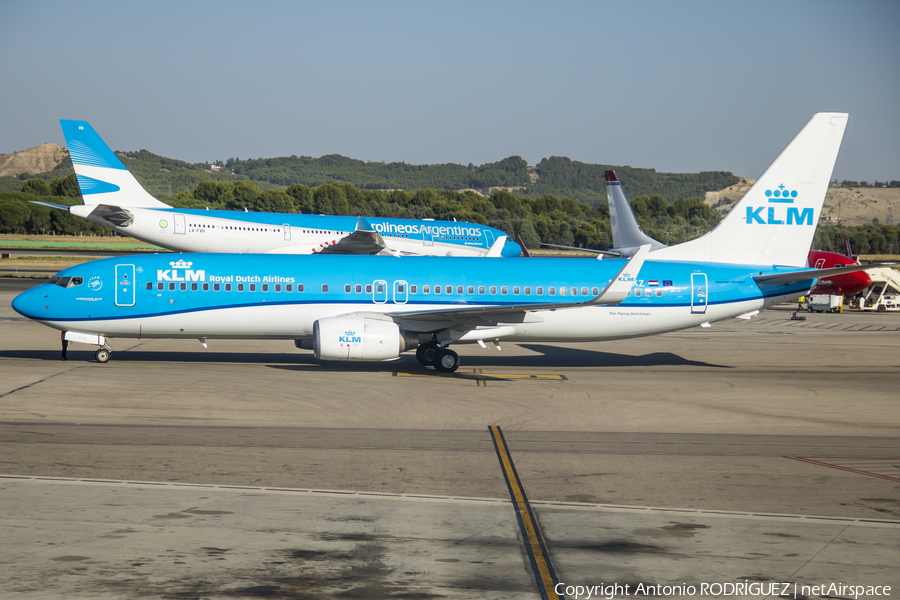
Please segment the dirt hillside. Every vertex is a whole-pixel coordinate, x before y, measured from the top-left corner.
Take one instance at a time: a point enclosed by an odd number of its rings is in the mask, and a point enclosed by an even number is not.
[[[870,224],[877,218],[879,224],[897,224],[900,220],[900,188],[847,188],[833,185],[827,192],[820,222],[832,224],[840,223],[850,226]],[[743,178],[740,183],[720,191],[706,193],[705,202],[723,213],[727,213],[731,208],[749,189],[756,180]]]
[[[52,143],[48,143],[39,146],[9,154],[0,154],[0,176],[17,176],[23,173],[32,174],[49,171],[56,167],[61,161],[67,158],[67,149]]]

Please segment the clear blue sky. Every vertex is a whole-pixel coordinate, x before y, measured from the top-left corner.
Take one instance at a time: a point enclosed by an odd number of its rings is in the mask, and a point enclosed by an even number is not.
[[[64,145],[59,118],[88,120],[115,150],[142,150],[189,161],[337,153],[362,160],[478,164],[520,154],[530,165],[555,154],[586,162],[645,167],[671,172],[722,170],[756,178],[816,111],[848,111],[852,116],[835,171],[836,178],[874,181],[900,178],[900,0],[528,2],[219,2],[3,0],[0,4],[0,54],[3,84],[0,98],[0,154],[50,142]]]

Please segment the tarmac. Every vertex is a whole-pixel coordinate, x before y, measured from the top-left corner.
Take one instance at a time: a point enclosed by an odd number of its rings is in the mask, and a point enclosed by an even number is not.
[[[614,597],[742,597],[853,598],[852,586],[872,586],[858,597],[892,597],[900,587],[900,412],[898,408],[900,314],[813,314],[794,322],[787,307],[744,320],[650,338],[565,346],[503,344],[501,352],[459,345],[463,365],[455,375],[439,375],[405,355],[398,361],[374,364],[323,364],[289,342],[215,341],[206,351],[194,340],[114,340],[110,363],[92,363],[93,348],[72,343],[68,362],[59,361],[59,333],[22,319],[8,308],[13,295],[0,293],[0,498],[0,594],[20,598],[538,598],[547,593],[509,479],[520,481],[539,541],[562,597],[583,597],[588,587],[619,584]],[[503,428],[511,470],[507,469],[488,428]]]

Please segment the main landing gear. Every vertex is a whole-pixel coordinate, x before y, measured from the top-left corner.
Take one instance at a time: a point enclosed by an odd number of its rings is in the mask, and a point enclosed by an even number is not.
[[[110,358],[110,351],[105,348],[99,348],[95,353],[95,358],[98,363],[107,363]]]
[[[433,366],[437,371],[445,373],[451,373],[457,370],[459,366],[459,357],[457,353],[447,348],[443,348],[432,342],[419,345],[416,351],[416,358],[422,364],[428,366]]]

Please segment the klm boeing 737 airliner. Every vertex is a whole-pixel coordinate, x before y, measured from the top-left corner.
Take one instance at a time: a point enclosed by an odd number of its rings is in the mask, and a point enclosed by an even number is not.
[[[87,122],[60,120],[83,199],[84,205],[67,206],[39,202],[111,228],[119,233],[175,251],[192,252],[312,254],[398,254],[437,256],[485,256],[504,233],[496,228],[466,222],[383,218],[182,209],[177,209],[152,198]],[[521,252],[520,245],[505,238],[498,251],[503,256],[518,256]]]
[[[776,217],[765,221],[729,219],[698,241],[710,254],[706,260],[646,260],[651,245],[642,245],[630,259],[544,259],[486,260],[464,258],[341,256],[279,256],[200,254],[135,256],[100,260],[66,269],[47,283],[15,297],[12,307],[24,316],[65,332],[66,339],[100,346],[95,358],[102,363],[109,359],[109,338],[155,338],[234,339],[291,339],[323,360],[372,361],[396,359],[403,351],[414,350],[419,361],[449,373],[459,366],[459,357],[449,346],[460,343],[557,342],[612,340],[674,331],[729,318],[749,318],[775,303],[795,298],[810,289],[819,277],[864,269],[858,266],[819,270],[805,268],[806,257],[847,121],[847,114],[817,114],[757,182],[760,191],[786,185],[789,202],[751,190],[752,201]],[[789,209],[812,219],[778,218]]]

